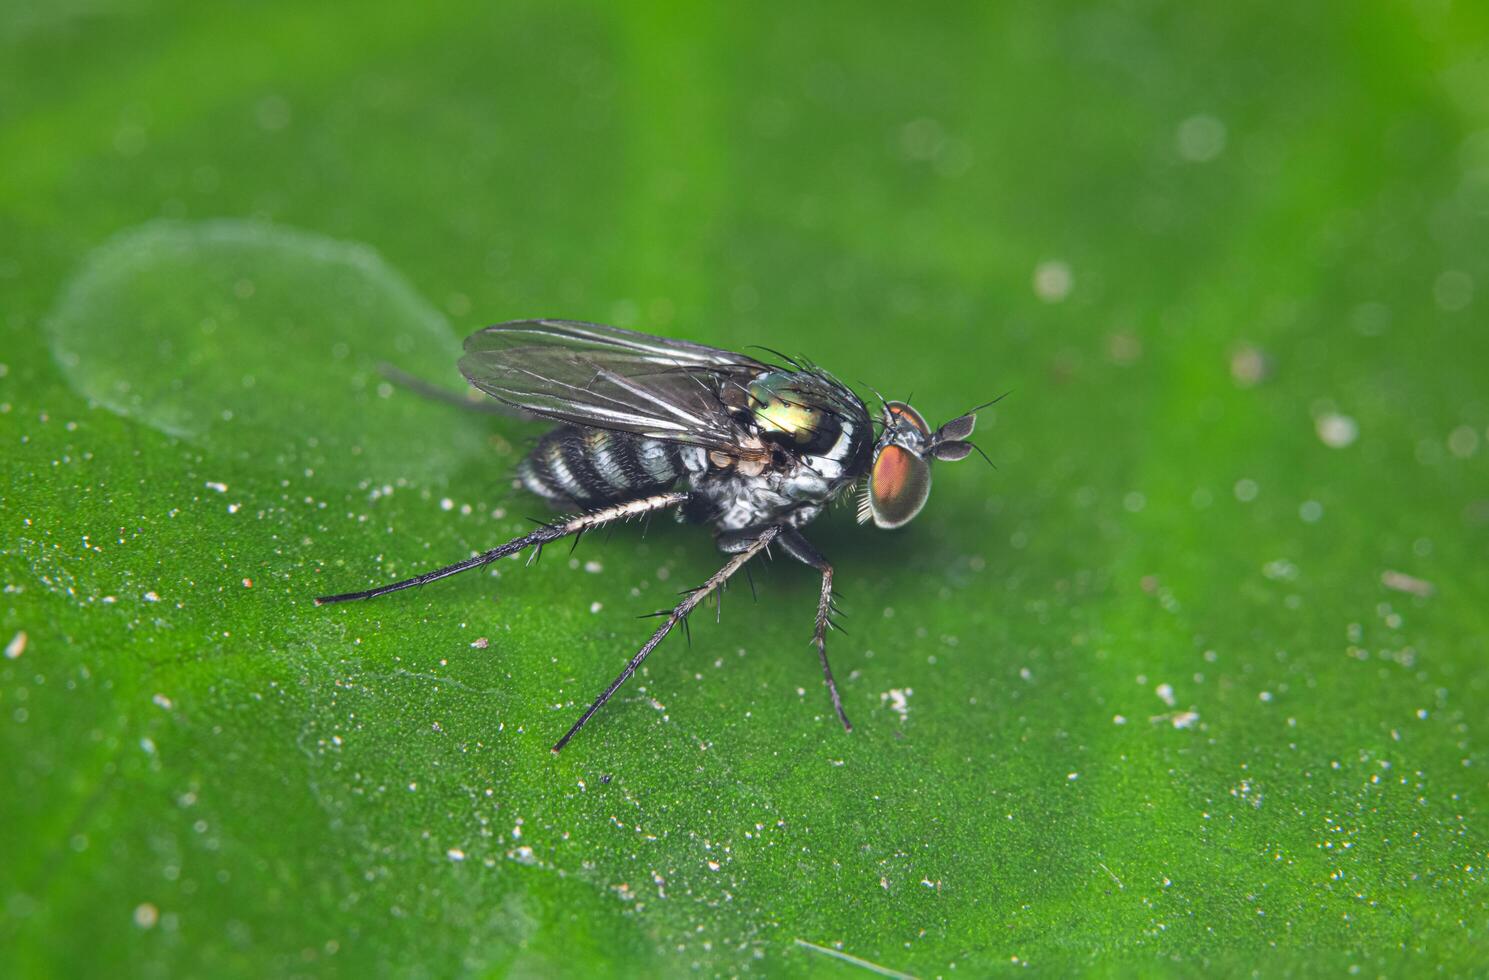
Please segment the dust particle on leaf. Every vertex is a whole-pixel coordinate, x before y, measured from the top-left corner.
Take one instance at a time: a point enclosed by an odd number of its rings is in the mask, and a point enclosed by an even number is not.
[[[1431,582],[1395,570],[1384,570],[1381,575],[1382,585],[1389,589],[1422,597],[1430,596],[1434,591],[1434,587]]]

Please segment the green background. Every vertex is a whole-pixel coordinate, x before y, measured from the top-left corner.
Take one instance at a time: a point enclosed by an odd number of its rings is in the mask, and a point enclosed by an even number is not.
[[[834,952],[920,976],[1012,972],[1471,974],[1485,959],[1489,574],[1489,13],[1472,3],[804,5],[148,4],[74,1],[0,10],[0,548],[0,964],[8,976],[578,973],[864,974]],[[315,609],[310,596],[382,583],[505,541],[543,509],[508,480],[533,429],[381,387],[381,359],[453,386],[459,338],[486,323],[534,314],[600,320],[734,348],[760,343],[813,357],[851,382],[914,400],[935,422],[1008,390],[977,434],[995,464],[939,465],[929,507],[903,532],[859,528],[843,507],[811,529],[838,569],[850,633],[830,641],[855,733],[834,720],[808,640],[816,583],[809,570],[779,561],[694,621],[557,760],[547,749],[648,633],[645,614],[720,565],[706,532],[657,521],[518,563],[363,605]]]

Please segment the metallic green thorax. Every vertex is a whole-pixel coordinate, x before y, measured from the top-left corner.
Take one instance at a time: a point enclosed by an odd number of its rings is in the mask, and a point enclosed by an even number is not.
[[[748,385],[749,408],[764,434],[803,451],[820,452],[831,446],[841,433],[841,427],[835,415],[814,402],[812,392],[803,390],[795,384],[798,377],[791,372],[778,371],[759,376]]]

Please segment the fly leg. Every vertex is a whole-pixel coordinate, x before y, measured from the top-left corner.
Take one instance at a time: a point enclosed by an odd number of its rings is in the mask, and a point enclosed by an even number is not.
[[[617,520],[633,517],[682,504],[690,497],[687,492],[669,492],[613,505],[543,524],[531,531],[496,548],[456,563],[405,580],[363,591],[315,598],[315,605],[322,605],[371,598],[432,582],[470,569],[484,566],[531,546],[539,547],[548,542]]]
[[[833,611],[833,567],[807,540],[796,528],[787,528],[781,533],[779,540],[782,547],[789,555],[819,571],[821,575],[821,586],[813,640],[819,655],[826,685],[836,712],[846,730],[852,732],[852,726],[846,714],[829,664],[825,643],[827,630],[833,627],[830,616]]]
[[[782,530],[777,527],[767,527],[730,557],[723,567],[698,588],[688,591],[680,602],[667,616],[662,624],[631,659],[624,669],[551,749],[556,755],[570,740],[634,673],[671,630],[711,593],[720,587],[752,558],[763,550]]]

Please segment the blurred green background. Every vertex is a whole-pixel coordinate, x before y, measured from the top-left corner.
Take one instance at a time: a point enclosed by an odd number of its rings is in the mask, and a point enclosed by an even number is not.
[[[1468,3],[746,5],[188,3],[72,2],[0,8],[0,549],[0,965],[7,976],[636,974],[862,975],[867,968],[949,978],[1033,967],[1056,973],[1470,974],[1485,963],[1489,589],[1489,9]],[[543,509],[508,483],[531,426],[452,410],[379,384],[380,359],[451,385],[460,337],[487,323],[535,314],[594,319],[729,347],[780,347],[916,404],[936,421],[1009,390],[978,436],[997,467],[940,465],[929,507],[901,533],[858,528],[843,508],[812,529],[838,570],[848,621],[831,646],[855,733],[837,727],[808,644],[816,580],[779,561],[694,623],[691,647],[675,638],[558,760],[547,749],[651,629],[636,620],[719,566],[706,532],[662,523],[586,539],[578,550],[354,607],[313,609],[310,596],[384,582],[504,541]]]

